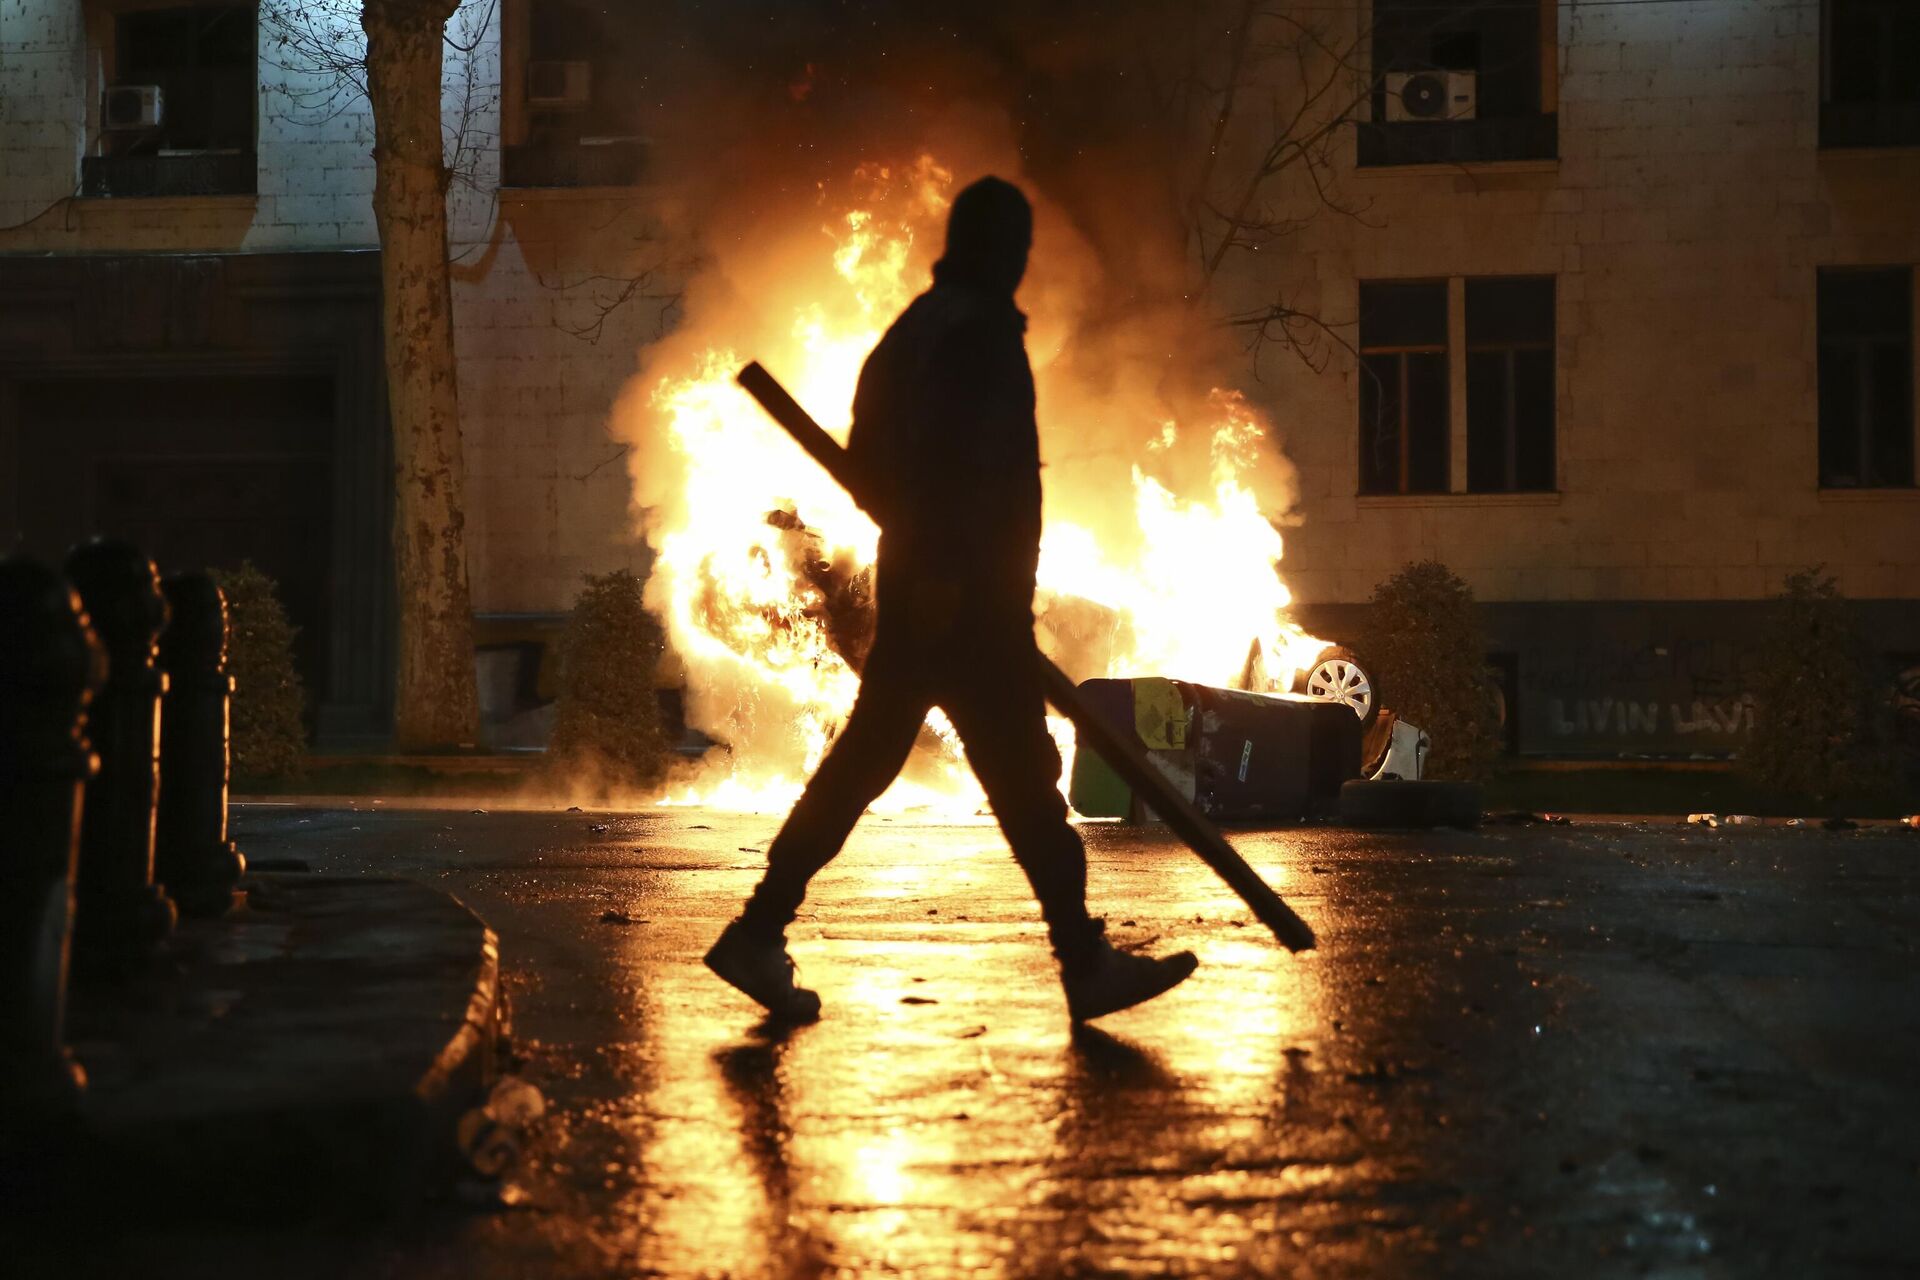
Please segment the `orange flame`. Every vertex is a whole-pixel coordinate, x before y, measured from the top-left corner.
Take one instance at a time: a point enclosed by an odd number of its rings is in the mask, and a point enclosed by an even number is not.
[[[681,342],[646,386],[644,441],[635,470],[655,492],[672,495],[649,508],[648,535],[657,555],[648,593],[687,672],[689,721],[725,746],[665,802],[772,811],[788,805],[819,762],[851,706],[859,679],[834,645],[828,603],[808,561],[849,582],[874,560],[878,532],[841,489],[804,457],[733,381],[748,352]],[[1215,391],[1198,420],[1175,420],[1148,397],[1117,405],[1099,401],[1058,367],[1062,353],[1034,340],[1048,504],[1036,603],[1041,643],[1075,676],[1157,674],[1211,684],[1241,684],[1257,639],[1270,687],[1284,687],[1323,645],[1287,620],[1289,595],[1276,570],[1284,547],[1268,508],[1285,466],[1257,413],[1236,393]],[[830,212],[819,239],[761,274],[791,288],[791,315],[753,351],[826,424],[845,423],[861,364],[893,317],[911,301],[938,235],[953,175],[925,156],[906,168],[867,165],[855,173],[859,204]],[[934,713],[918,759],[878,807],[974,811],[981,796],[943,716]],[[1134,443],[1129,493],[1099,494],[1087,468],[1056,464],[1051,440],[1083,441],[1089,422]],[[1037,335],[1066,331],[1059,290],[1023,293]],[[1052,724],[1070,762],[1071,725]]]

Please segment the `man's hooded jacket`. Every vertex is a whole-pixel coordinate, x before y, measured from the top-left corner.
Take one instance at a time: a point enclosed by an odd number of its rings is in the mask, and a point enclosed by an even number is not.
[[[901,314],[868,358],[857,386],[849,446],[854,464],[868,475],[882,499],[878,596],[883,621],[890,602],[928,586],[952,585],[966,617],[993,618],[1030,614],[1041,524],[1041,494],[1033,380],[1024,345],[1025,319],[1012,298],[1024,270],[1031,236],[1031,210],[1016,187],[989,177],[959,193],[950,215],[945,256],[934,266],[934,284]]]

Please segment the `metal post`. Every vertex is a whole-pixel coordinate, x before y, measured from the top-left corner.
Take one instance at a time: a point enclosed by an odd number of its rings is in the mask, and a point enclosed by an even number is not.
[[[23,558],[0,559],[0,837],[0,1064],[0,1113],[16,1121],[70,1111],[84,1087],[84,1075],[65,1050],[63,1032],[76,862],[84,788],[98,764],[81,731],[86,703],[104,679],[105,659],[70,586],[50,568]]]
[[[71,551],[65,567],[108,654],[108,678],[89,715],[88,735],[101,760],[98,778],[87,788],[77,879],[77,909],[74,938],[76,968],[96,972],[123,972],[148,958],[173,928],[175,905],[152,879],[161,698],[167,679],[154,663],[157,635],[166,622],[167,608],[152,560],[122,540],[96,539]]]
[[[233,680],[225,667],[228,619],[224,596],[210,574],[202,571],[171,575],[162,584],[171,617],[160,639],[160,662],[167,679],[161,723],[161,776],[155,849],[155,876],[185,914],[216,917],[230,908],[246,862],[227,836],[229,765],[229,714]]]

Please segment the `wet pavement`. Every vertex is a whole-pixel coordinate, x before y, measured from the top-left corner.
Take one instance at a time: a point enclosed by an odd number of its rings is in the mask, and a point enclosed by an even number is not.
[[[1237,847],[1320,932],[1320,949],[1296,957],[1275,944],[1199,862],[1153,829],[1088,826],[1093,903],[1121,942],[1157,937],[1200,955],[1196,977],[1163,999],[1072,1034],[1026,884],[991,826],[870,818],[817,886],[791,940],[804,980],[824,997],[824,1020],[782,1037],[701,967],[698,958],[757,877],[775,819],[676,810],[642,815],[379,810],[236,807],[234,833],[251,859],[302,858],[318,872],[410,875],[460,896],[497,930],[528,1077],[553,1105],[498,1206],[430,1209],[407,1222],[303,1232],[186,1230],[71,1254],[73,1273],[137,1256],[144,1274],[447,1276],[715,1275],[1906,1276],[1920,1274],[1920,835],[1887,827],[1854,832],[1604,824],[1382,835],[1318,829],[1235,833]]]

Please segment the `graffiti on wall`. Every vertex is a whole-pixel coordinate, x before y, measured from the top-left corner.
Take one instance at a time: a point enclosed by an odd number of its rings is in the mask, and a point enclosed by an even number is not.
[[[1662,644],[1601,635],[1530,655],[1522,673],[1523,750],[1543,752],[1590,751],[1601,753],[1722,753],[1736,749],[1753,728],[1758,713],[1750,655],[1733,641],[1708,639]]]
[[[1704,735],[1740,736],[1752,731],[1757,703],[1753,695],[1744,693],[1734,698],[1710,701],[1697,698],[1688,703],[1608,697],[1574,700],[1550,699],[1548,710],[1549,729],[1557,737],[1611,736],[1619,738]]]

